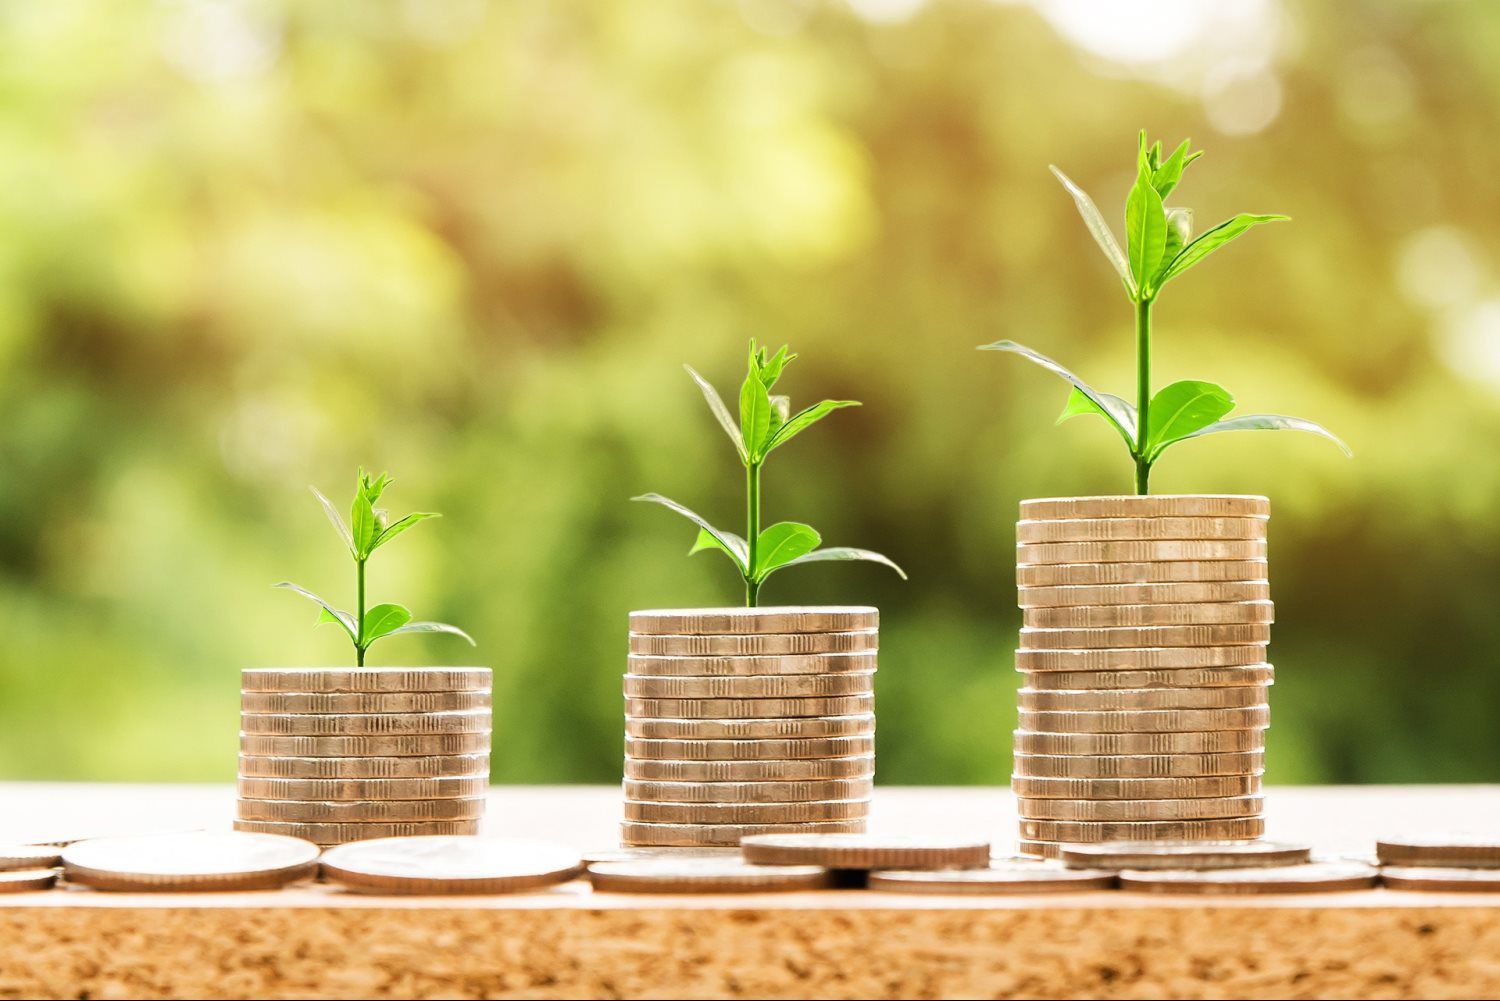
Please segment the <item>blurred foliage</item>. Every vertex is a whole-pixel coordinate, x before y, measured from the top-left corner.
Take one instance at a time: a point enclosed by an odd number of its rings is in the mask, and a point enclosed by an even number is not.
[[[1244,435],[1182,446],[1156,471],[1155,489],[1272,495],[1276,666],[1270,778],[1276,782],[1494,780],[1500,677],[1488,660],[1500,637],[1500,293],[1500,185],[1500,19],[1481,3],[1236,3],[1255,29],[1218,30],[1198,5],[1198,37],[1128,33],[1140,3],[1094,4],[1091,24],[1077,2],[668,0],[651,3],[318,2],[0,5],[0,778],[226,780],[234,768],[239,668],[344,662],[345,638],[271,583],[289,577],[345,602],[346,563],[306,485],[342,493],[356,464],[394,471],[400,506],[446,513],[375,568],[370,599],[400,598],[477,636],[477,655],[447,637],[392,639],[375,663],[441,663],[472,655],[496,669],[496,781],[617,781],[627,609],[734,602],[733,579],[709,558],[682,559],[692,532],[625,499],[657,489],[725,522],[738,510],[739,476],[682,362],[730,386],[750,335],[802,352],[785,385],[795,402],[852,395],[866,402],[789,447],[765,483],[766,518],[815,521],[830,542],[886,551],[912,574],[908,584],[877,567],[830,565],[772,581],[767,602],[873,602],[882,608],[880,775],[888,783],[1004,783],[1014,720],[1012,525],[1020,497],[1129,491],[1130,470],[1101,424],[1050,425],[1065,396],[1057,380],[973,347],[1014,335],[1102,384],[1129,385],[1131,315],[1048,163],[1057,162],[1107,207],[1121,202],[1137,128],[1206,147],[1210,161],[1174,198],[1208,221],[1242,208],[1294,216],[1208,261],[1157,315],[1157,382],[1220,373],[1247,411],[1296,412],[1340,430],[1358,453],[1351,463],[1312,437]],[[1132,39],[1179,49],[1140,60],[1099,47]]]

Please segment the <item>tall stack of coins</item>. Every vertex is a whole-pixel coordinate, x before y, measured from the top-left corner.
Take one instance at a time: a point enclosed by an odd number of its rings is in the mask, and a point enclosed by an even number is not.
[[[868,814],[874,770],[873,682],[878,646],[877,608],[814,606],[642,611],[631,613],[629,668],[624,680],[626,721],[623,844],[635,846],[735,846],[744,835],[783,832],[863,832]]]
[[[1062,844],[1123,840],[1236,840],[1260,837],[1264,829],[1261,777],[1272,668],[1265,660],[1272,616],[1266,557],[1269,500],[1254,496],[1166,495],[1023,500],[1018,528],[1018,586],[1023,625],[1016,666],[1027,678],[1020,692],[1013,787],[1018,797],[1022,851],[1054,857]]]
[[[363,668],[355,669],[248,669],[242,674],[242,707],[236,830],[290,835],[325,846],[367,839],[413,835],[478,834],[488,785],[491,724],[491,671],[486,668]]]

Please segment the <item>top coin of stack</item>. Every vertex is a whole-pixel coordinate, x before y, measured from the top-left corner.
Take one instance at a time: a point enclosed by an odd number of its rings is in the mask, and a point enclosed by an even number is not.
[[[1019,806],[1023,851],[1055,857],[1062,844],[1128,840],[1236,840],[1263,834],[1261,782],[1268,688],[1274,676],[1265,656],[1273,614],[1267,571],[1268,502],[1264,497],[1212,495],[1062,498],[1022,501],[1017,544],[1018,592],[1024,619],[1016,666],[1028,679],[1021,691],[1013,783]]]
[[[289,835],[324,845],[395,836],[477,834],[488,786],[491,719],[491,672],[486,668],[362,668],[354,669],[254,669],[243,671],[237,830]]]
[[[874,771],[873,679],[878,649],[878,611],[871,607],[811,606],[641,611],[631,613],[628,670],[624,680],[626,727],[623,844],[646,846],[731,846],[750,833],[864,830]]]

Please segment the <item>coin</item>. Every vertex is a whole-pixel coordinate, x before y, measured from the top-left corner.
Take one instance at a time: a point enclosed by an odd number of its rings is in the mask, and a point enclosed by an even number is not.
[[[248,734],[308,736],[325,735],[369,735],[436,734],[489,732],[491,724],[491,712],[487,710],[403,714],[241,714],[241,729]]]
[[[1438,891],[1451,892],[1500,891],[1500,868],[1412,867],[1386,866],[1380,870],[1381,884],[1396,890]]]
[[[1016,650],[1016,669],[1025,672],[1064,671],[1076,672],[1136,670],[1169,670],[1210,667],[1247,666],[1263,664],[1265,660],[1265,645],[1248,644],[1237,646],[1205,646],[1200,647],[1046,650],[1026,649]]]
[[[237,815],[240,820],[310,823],[335,823],[475,820],[483,816],[485,801],[483,797],[464,798],[370,801],[328,801],[241,799],[237,801]]]
[[[96,838],[68,846],[61,855],[67,881],[103,890],[130,891],[229,891],[277,888],[315,874],[318,847],[301,840],[268,834],[199,832],[184,834]]]
[[[1014,757],[1015,776],[1100,779],[1115,778],[1150,778],[1258,775],[1264,770],[1264,751],[1257,750],[1246,752],[1113,755],[1099,754],[1071,755],[1016,753]]]
[[[1157,540],[1148,541],[1017,543],[1017,565],[1160,562],[1265,559],[1268,547],[1264,540]]]
[[[1110,822],[1198,820],[1253,817],[1260,815],[1264,808],[1264,798],[1257,795],[1232,797],[1208,797],[1183,799],[1101,800],[1026,798],[1018,798],[1018,813],[1022,818],[1044,820]]]
[[[1165,625],[1200,625],[1273,622],[1274,607],[1271,601],[1250,601],[1246,602],[1208,602],[1030,608],[1023,610],[1024,626],[1036,628],[1088,628]]]
[[[1477,834],[1461,832],[1448,832],[1432,835],[1408,835],[1379,839],[1376,844],[1376,854],[1380,862],[1386,865],[1420,867],[1440,867],[1449,866],[1483,868],[1500,867],[1500,838],[1493,834]]]
[[[676,803],[624,801],[624,816],[626,820],[670,824],[776,824],[848,820],[864,818],[869,814],[870,799],[803,802],[763,803]]]
[[[59,873],[54,869],[0,869],[0,894],[50,889],[56,882]]]
[[[1240,708],[1266,704],[1268,693],[1267,686],[1243,686],[1245,687],[1084,690],[1041,690],[1027,687],[1018,690],[1018,704],[1021,709],[1036,711],[1121,711],[1132,712],[1168,709],[1217,709]]]
[[[1151,494],[1026,499],[1020,503],[1021,517],[1025,519],[1062,519],[1128,517],[1270,517],[1270,503],[1267,497],[1247,495],[1173,495]]]
[[[553,885],[571,880],[584,871],[580,853],[564,845],[539,840],[458,836],[415,836],[372,839],[341,845],[325,852],[321,860],[324,877],[349,889],[370,893],[403,894],[467,894],[511,892]]]
[[[1073,843],[1095,843],[1103,841],[1158,839],[1189,840],[1239,840],[1261,837],[1264,832],[1264,820],[1261,816],[1229,819],[1143,821],[1137,822],[1097,822],[1020,819],[1020,835],[1026,839]]]
[[[867,886],[872,890],[928,894],[967,894],[978,895],[1052,893],[1111,889],[1117,884],[1114,872],[1072,870],[1037,864],[992,864],[987,868],[917,871],[907,870],[877,871],[870,873]]]
[[[741,655],[806,654],[837,652],[864,652],[877,650],[878,644],[878,629],[838,632],[769,634],[765,633],[745,635],[725,634],[708,636],[692,635],[630,634],[630,653],[652,655]]]
[[[1374,867],[1358,863],[1342,862],[1315,862],[1292,866],[1206,870],[1169,870],[1145,871],[1125,870],[1118,874],[1122,889],[1162,893],[1235,893],[1242,894],[1344,891],[1369,888],[1375,886],[1378,873]]]
[[[1019,753],[1045,755],[1195,755],[1231,752],[1262,751],[1264,747],[1264,732],[1261,728],[1207,732],[1082,733],[1041,733],[1019,730],[1014,732],[1014,749]]]
[[[454,777],[488,777],[490,768],[488,754],[463,754],[398,757],[309,757],[263,756],[241,754],[239,758],[239,776],[247,778],[331,779],[420,779]]]
[[[30,845],[0,845],[0,872],[11,871],[21,871],[52,867],[60,864],[60,851],[58,846]]]
[[[874,748],[874,736],[852,736],[846,737],[794,739],[716,740],[681,740],[637,738],[626,738],[626,755],[633,758],[670,759],[693,761],[730,761],[835,757],[871,754]]]
[[[582,857],[586,866],[607,863],[673,860],[712,859],[738,861],[740,857],[738,847],[640,847],[630,848],[612,847],[582,852]]]
[[[1023,608],[1050,608],[1129,605],[1174,604],[1193,602],[1235,602],[1265,600],[1270,599],[1270,584],[1264,580],[1230,580],[1226,581],[1198,581],[1089,585],[1061,585],[1018,588],[1018,605]]]
[[[1020,632],[1023,648],[1038,650],[1119,648],[1209,647],[1268,644],[1270,637],[1270,625],[1266,623],[1237,623],[1231,624],[1157,626],[1105,628],[1041,629],[1023,627]]]
[[[486,753],[490,751],[490,731],[483,732],[431,734],[332,736],[301,736],[241,734],[240,747],[242,753],[257,756],[332,757],[369,756],[391,757]]]
[[[874,772],[874,754],[865,753],[848,756],[789,760],[762,759],[709,761],[695,760],[646,760],[628,757],[623,765],[626,780],[697,782],[781,782],[870,777]]]
[[[624,695],[628,697],[680,699],[717,698],[745,699],[752,698],[795,698],[863,695],[873,692],[874,672],[851,672],[836,674],[779,675],[728,677],[655,677],[627,674],[624,678]]]
[[[491,671],[487,668],[466,667],[452,668],[399,668],[317,669],[247,669],[242,672],[242,688],[246,691],[302,693],[341,692],[423,692],[446,691],[490,691]]]
[[[1029,731],[1077,734],[1126,734],[1263,729],[1269,725],[1269,708],[1263,705],[1229,709],[1181,709],[1126,711],[1019,711],[1019,728]]]
[[[1170,801],[1196,798],[1245,796],[1260,793],[1261,782],[1259,774],[1240,774],[1175,778],[1075,778],[1014,775],[1010,783],[1016,796],[1034,799],[1096,800],[1127,800]]]
[[[635,677],[730,677],[784,675],[816,675],[871,672],[877,668],[878,652],[871,650],[859,652],[768,655],[705,655],[699,656],[630,654],[627,659],[628,671]]]
[[[479,820],[400,822],[314,823],[238,820],[234,820],[235,831],[257,832],[285,835],[306,840],[319,845],[330,845],[377,838],[438,835],[477,835],[479,831]]]
[[[628,716],[657,718],[716,719],[835,716],[871,713],[874,707],[873,695],[861,695],[824,698],[652,699],[626,698],[625,711]]]
[[[839,869],[916,869],[983,868],[990,864],[991,846],[986,839],[951,837],[903,837],[886,835],[793,833],[749,837],[741,842],[741,851],[746,861],[758,864],[807,864]]]
[[[1017,565],[1017,585],[1023,587],[1050,587],[1054,586],[1237,581],[1267,581],[1268,564],[1265,558],[1244,560],[1191,560],[1140,562],[1089,562],[1069,564]]]
[[[492,705],[489,691],[391,692],[290,693],[245,691],[241,697],[241,708],[244,713],[301,714],[425,713],[439,711],[487,709]]]
[[[1155,516],[1082,519],[1022,519],[1017,526],[1017,541],[1023,543],[1102,541],[1185,540],[1198,541],[1221,540],[1254,540],[1266,538],[1268,518]]]
[[[630,631],[643,634],[704,635],[729,634],[843,632],[878,628],[879,609],[867,606],[762,606],[751,608],[675,609],[632,611],[629,617]]]
[[[621,824],[621,842],[628,846],[652,845],[657,846],[682,846],[739,845],[743,837],[787,832],[859,833],[864,831],[866,821],[862,818],[857,820],[787,824],[769,824],[717,825],[652,823],[628,821]]]
[[[729,782],[725,783],[624,781],[624,793],[628,800],[674,803],[782,803],[869,798],[873,790],[873,781],[866,777],[855,779],[835,779],[808,781]]]
[[[1030,857],[1039,861],[1044,860],[1055,860],[1060,858],[1061,850],[1064,846],[1060,843],[1018,840],[1017,846],[1023,857]]]
[[[705,893],[785,891],[827,888],[832,885],[832,873],[820,866],[775,866],[755,865],[732,859],[695,859],[600,863],[589,866],[589,877],[595,889],[602,891],[648,893]]]
[[[240,777],[238,781],[238,796],[248,799],[284,800],[413,800],[484,796],[488,790],[488,774],[470,777],[349,779],[321,779]]]
[[[1170,870],[1195,870],[1290,866],[1310,862],[1311,848],[1306,845],[1261,841],[1146,841],[1067,845],[1061,849],[1061,858],[1066,865],[1093,869]]]
[[[1158,690],[1256,686],[1273,684],[1275,672],[1269,663],[1250,666],[1213,668],[1188,668],[1175,670],[1081,671],[1034,672],[1028,675],[1027,685],[1034,690],[1084,690],[1095,691],[1129,689],[1154,689]]]
[[[869,735],[875,733],[875,716],[868,714],[827,717],[716,720],[712,719],[664,719],[629,717],[625,720],[626,736],[659,739],[740,739],[828,737]]]

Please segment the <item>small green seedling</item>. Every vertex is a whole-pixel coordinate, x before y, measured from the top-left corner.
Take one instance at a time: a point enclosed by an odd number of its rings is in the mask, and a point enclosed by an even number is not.
[[[1300,418],[1271,415],[1228,417],[1236,402],[1223,386],[1200,380],[1178,381],[1151,395],[1151,309],[1163,286],[1253,227],[1289,218],[1273,214],[1239,214],[1192,238],[1190,210],[1163,205],[1186,169],[1202,152],[1190,152],[1186,139],[1163,160],[1161,142],[1149,145],[1144,131],[1140,132],[1136,179],[1125,203],[1126,245],[1124,252],[1090,197],[1055,166],[1050,168],[1074,200],[1086,226],[1118,274],[1135,311],[1137,375],[1137,404],[1094,389],[1054,360],[1007,339],[980,348],[1016,353],[1065,379],[1073,388],[1058,423],[1082,414],[1095,414],[1110,423],[1124,440],[1134,462],[1136,493],[1147,494],[1151,468],[1168,446],[1184,440],[1227,431],[1262,429],[1293,429],[1321,435],[1351,454],[1343,442],[1320,425]]]
[[[350,523],[346,524],[333,504],[315,487],[310,487],[354,559],[357,573],[357,614],[337,608],[315,594],[293,583],[281,582],[274,586],[292,590],[321,606],[318,623],[334,623],[341,627],[354,645],[357,665],[364,666],[366,652],[374,642],[387,636],[415,633],[448,633],[461,637],[474,646],[474,640],[460,628],[444,623],[412,620],[412,613],[400,604],[382,603],[366,609],[366,565],[373,552],[421,521],[440,516],[429,512],[413,513],[393,522],[388,521],[386,512],[374,506],[392,479],[384,473],[374,478],[361,468],[358,473],[356,494],[351,509]]]
[[[745,538],[714,527],[695,512],[657,493],[646,494],[631,499],[661,504],[693,522],[700,529],[690,554],[714,549],[727,555],[744,579],[747,607],[756,607],[761,586],[773,572],[786,567],[824,561],[862,560],[885,564],[905,580],[906,574],[891,559],[872,551],[848,547],[821,548],[821,535],[807,524],[780,521],[760,530],[761,470],[769,454],[835,410],[860,405],[854,401],[825,400],[792,414],[788,397],[770,393],[786,366],[797,357],[784,346],[773,355],[750,341],[748,374],[740,390],[738,425],[715,389],[691,367],[684,366],[705,396],[709,408],[734,445],[746,472],[747,532]]]

